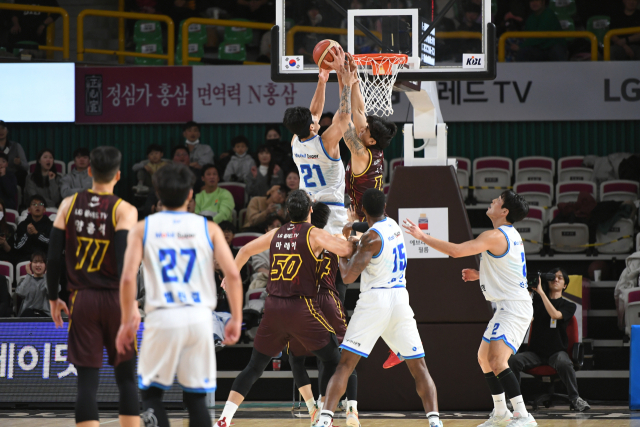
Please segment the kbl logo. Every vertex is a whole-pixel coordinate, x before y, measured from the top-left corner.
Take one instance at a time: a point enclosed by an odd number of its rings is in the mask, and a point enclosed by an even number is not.
[[[482,66],[482,59],[483,58],[479,57],[472,56],[466,59],[465,65],[470,66]]]

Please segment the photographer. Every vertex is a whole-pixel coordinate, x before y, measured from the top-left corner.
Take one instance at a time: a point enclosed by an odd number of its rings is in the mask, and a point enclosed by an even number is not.
[[[590,409],[589,404],[578,396],[576,375],[570,357],[566,351],[568,344],[567,327],[576,311],[576,304],[562,298],[563,292],[569,284],[569,277],[563,269],[556,268],[547,273],[539,274],[537,284],[530,285],[534,290],[533,302],[534,316],[530,331],[530,339],[527,351],[515,354],[509,360],[509,367],[520,381],[520,371],[531,369],[541,365],[548,365],[554,368],[567,388],[568,394],[574,408],[580,412]]]

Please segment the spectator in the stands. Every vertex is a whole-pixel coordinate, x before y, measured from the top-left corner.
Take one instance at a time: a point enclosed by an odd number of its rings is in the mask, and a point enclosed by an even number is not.
[[[239,17],[253,21],[269,23],[275,21],[275,0],[237,0],[237,13]]]
[[[0,119],[0,151],[4,153],[7,156],[8,164],[7,170],[15,174],[18,181],[18,184],[24,188],[25,179],[28,172],[28,164],[23,147],[18,143],[14,141],[10,141],[8,138],[9,130],[5,122]]]
[[[290,192],[291,191],[299,189],[300,180],[299,173],[297,169],[295,169],[290,172],[289,173],[286,178],[285,184],[288,188]]]
[[[6,213],[4,201],[0,200],[0,261],[14,263],[15,261],[14,257],[15,249],[14,251],[15,235],[14,228],[7,223]],[[1,282],[0,286],[2,286]]]
[[[47,254],[49,243],[49,238],[53,223],[45,213],[45,199],[40,195],[36,194],[29,199],[28,214],[27,218],[18,225],[15,240],[14,248],[16,251],[16,262],[22,262],[30,259],[31,254],[37,251],[41,251]]]
[[[17,210],[17,179],[14,173],[9,170],[9,164],[7,156],[2,152],[0,152],[0,198],[7,202],[3,204],[5,208]]]
[[[516,62],[555,61],[566,61],[568,57],[566,42],[564,39],[534,38],[527,38],[518,49],[516,56]],[[531,11],[524,25],[524,31],[563,31],[557,16],[551,9],[545,5],[545,0],[529,0],[529,6]]]
[[[611,47],[611,60],[640,60],[640,31],[638,33],[611,37],[612,46]],[[635,27],[640,27],[640,10],[638,10],[638,0],[622,0],[622,7],[618,8],[617,12],[612,14],[610,21],[610,30],[617,29]]]
[[[224,173],[224,181],[244,182],[247,177],[251,175],[251,168],[255,166],[255,162],[252,156],[248,152],[249,140],[244,136],[237,136],[231,140],[233,148],[234,154],[232,155]]]
[[[214,154],[212,148],[205,144],[200,144],[200,136],[201,136],[198,124],[193,121],[188,121],[183,127],[183,136],[185,139],[185,143],[189,153],[190,161],[189,166],[196,169],[201,170],[204,165],[210,164],[214,164]]]
[[[254,197],[248,204],[246,218],[243,228],[247,229],[259,227],[270,215],[277,215],[281,217],[285,216],[284,204],[289,189],[283,185],[275,185],[268,191],[266,196]]]
[[[144,160],[133,165],[133,170],[136,174],[136,177],[138,181],[137,185],[134,189],[138,194],[143,193],[148,193],[150,188],[153,186],[152,181],[153,174],[159,169],[167,164],[162,158],[165,150],[158,144],[150,144],[147,148],[147,159]]]
[[[569,278],[564,269],[555,268],[548,272],[555,275],[555,280],[542,283],[539,276],[533,299],[534,314],[530,332],[530,338],[527,351],[515,354],[509,360],[509,365],[516,377],[520,382],[520,372],[542,365],[549,365],[557,371],[568,392],[568,396],[576,410],[581,412],[590,408],[587,402],[580,398],[578,392],[576,375],[571,358],[567,352],[568,342],[567,327],[576,313],[576,305],[562,297],[563,292],[569,284]]]
[[[311,32],[298,32],[294,37],[294,50],[296,55],[304,55],[306,61],[313,62],[313,52],[314,48],[318,42],[325,38],[324,35]],[[320,25],[323,19],[318,4],[315,0],[311,0],[311,1],[303,3],[306,7],[306,11],[298,25],[315,27]]]
[[[265,134],[266,145],[271,149],[272,158],[283,170],[285,174],[294,169],[297,169],[292,156],[291,140],[283,141],[281,137],[280,126],[275,124],[267,127]]]
[[[481,8],[478,4],[469,1],[464,6],[464,13],[461,21],[457,28],[457,31],[477,32],[482,33],[482,25],[476,21],[481,15]],[[460,51],[460,56],[464,53],[482,53],[481,39],[464,38],[459,40],[458,44]]]
[[[92,188],[92,179],[88,174],[88,167],[90,163],[90,151],[84,147],[80,147],[74,151],[74,169],[68,171],[68,173],[60,178],[60,189],[61,197],[64,198],[71,196],[76,193]]]
[[[9,291],[11,284],[8,277],[0,274],[0,318],[5,318],[14,316],[13,309],[12,298]]]
[[[20,309],[18,313],[18,317],[50,317],[50,306],[47,294],[47,281],[45,276],[46,268],[46,253],[37,251],[31,255],[29,267],[30,273],[21,279],[16,288],[15,295],[23,299]]]
[[[257,155],[259,166],[251,166],[250,175],[245,178],[246,188],[246,192],[249,198],[256,196],[264,196],[273,185],[280,185],[284,184],[284,180],[283,173],[279,165],[274,162],[271,155],[271,151],[267,145],[261,145],[257,151]]]
[[[218,184],[220,180],[217,166],[210,164],[202,167],[202,178],[203,184],[202,191],[196,195],[195,200],[196,200],[195,213],[212,217],[213,221],[217,223],[224,221],[230,221],[232,218],[232,212],[235,208],[235,204],[233,196],[229,191],[223,188],[219,188]]]
[[[57,173],[55,167],[53,152],[48,149],[43,149],[38,154],[34,172],[28,175],[25,183],[24,200],[30,200],[32,196],[37,194],[43,197],[47,207],[53,207],[57,208],[61,201],[60,186],[60,177]]]
[[[38,45],[46,45],[46,27],[60,17],[60,14],[55,14],[33,11],[17,10],[13,12],[9,40],[14,48],[21,42],[32,42]],[[57,0],[16,0],[15,4],[32,5],[54,7],[59,7]],[[29,49],[38,57],[44,58],[46,51],[39,51],[36,46]]]

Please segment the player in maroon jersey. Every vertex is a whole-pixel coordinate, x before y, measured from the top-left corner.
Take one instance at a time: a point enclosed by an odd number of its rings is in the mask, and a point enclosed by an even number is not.
[[[140,427],[139,402],[135,377],[135,353],[133,349],[125,354],[118,354],[114,343],[120,324],[119,281],[122,268],[128,230],[137,223],[137,209],[113,194],[114,187],[120,178],[121,153],[115,147],[101,146],[91,152],[88,172],[93,181],[92,189],[80,192],[64,199],[59,208],[50,239],[47,276],[48,290],[52,317],[57,328],[62,326],[61,310],[69,315],[68,359],[76,367],[78,379],[75,417],[76,425],[84,427],[99,427],[99,417],[96,397],[99,381],[99,369],[102,365],[103,347],[107,350],[109,364],[114,366],[116,382],[120,393],[119,415],[120,425],[126,427]],[[58,296],[58,285],[63,261],[65,263],[71,297],[70,310]]]
[[[236,264],[240,270],[251,256],[269,250],[271,266],[263,317],[254,340],[254,347],[249,364],[235,380],[221,416],[216,427],[228,427],[238,407],[273,357],[278,356],[292,337],[296,339],[307,349],[323,361],[325,367],[322,384],[325,388],[340,359],[335,331],[328,322],[317,302],[317,291],[321,273],[319,268],[323,251],[327,250],[341,256],[349,257],[355,248],[353,243],[331,236],[327,231],[317,228],[310,224],[312,201],[304,190],[295,190],[288,195],[287,210],[292,221],[269,232],[244,246],[236,256]]]

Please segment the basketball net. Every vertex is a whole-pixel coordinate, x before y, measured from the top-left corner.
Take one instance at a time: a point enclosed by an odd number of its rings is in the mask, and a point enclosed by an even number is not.
[[[357,55],[353,55],[358,71],[358,77],[360,84],[360,90],[364,99],[366,113],[378,116],[388,116],[393,114],[391,95],[400,65],[407,63],[408,57],[402,54],[361,54]]]

